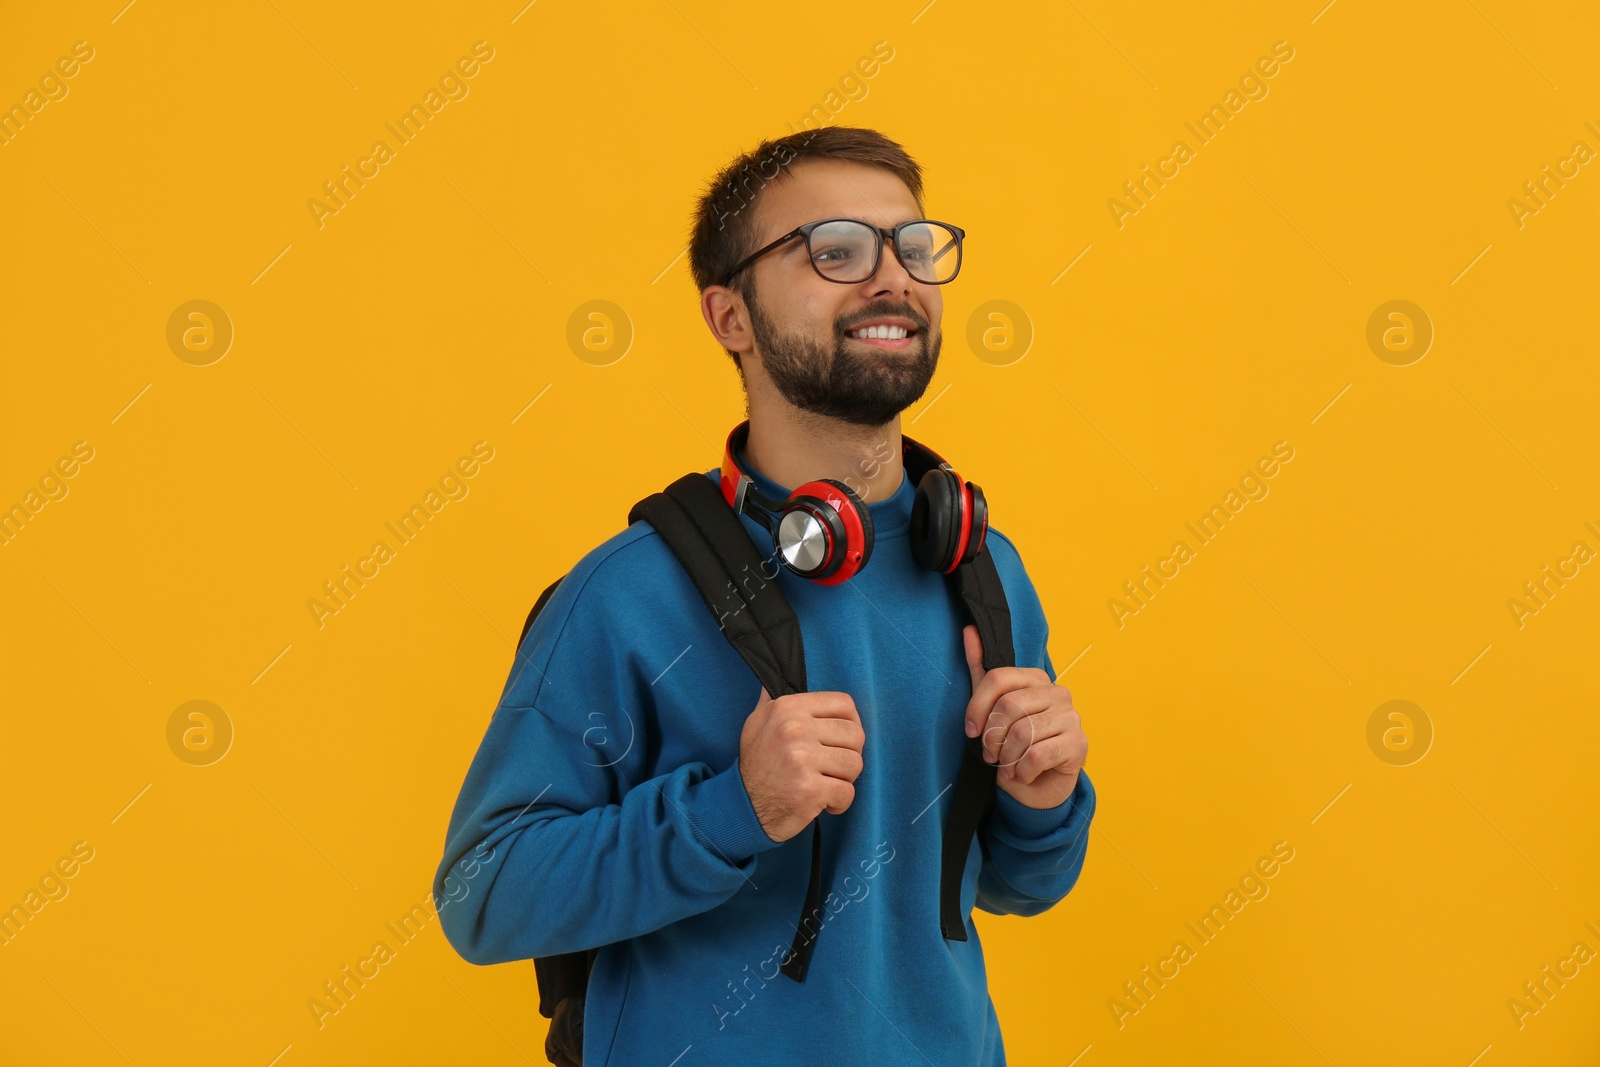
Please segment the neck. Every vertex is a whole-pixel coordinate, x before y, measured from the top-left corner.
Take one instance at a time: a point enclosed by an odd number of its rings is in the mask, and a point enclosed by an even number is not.
[[[894,495],[901,485],[904,470],[899,416],[880,427],[865,427],[792,409],[778,410],[756,408],[751,411],[749,430],[744,452],[746,463],[779,485],[792,488],[813,480],[830,477],[850,487],[867,504],[880,502]]]

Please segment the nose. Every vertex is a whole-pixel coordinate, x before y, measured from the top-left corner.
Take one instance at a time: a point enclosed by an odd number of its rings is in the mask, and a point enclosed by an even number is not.
[[[913,290],[915,281],[901,262],[898,255],[898,249],[892,238],[885,237],[877,271],[862,284],[867,286],[873,296],[890,293],[898,293],[908,296]]]

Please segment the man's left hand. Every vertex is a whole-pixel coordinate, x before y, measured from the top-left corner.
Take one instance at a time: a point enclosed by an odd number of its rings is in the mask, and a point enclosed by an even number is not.
[[[966,713],[966,736],[975,737],[982,731],[985,759],[999,765],[997,785],[1026,808],[1051,809],[1067,801],[1075,788],[1079,771],[1086,758],[1088,744],[1069,690],[1054,683],[1042,668],[1002,667],[987,672],[983,666],[981,641],[974,625],[963,627],[963,642],[972,680],[972,695]]]

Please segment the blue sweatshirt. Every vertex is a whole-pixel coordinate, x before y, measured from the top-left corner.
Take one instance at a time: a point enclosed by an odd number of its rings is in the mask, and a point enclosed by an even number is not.
[[[971,910],[1032,917],[1070,892],[1083,865],[1096,796],[1086,772],[1061,806],[1031,810],[998,789],[994,809],[970,847],[960,894],[970,939],[946,941],[938,923],[942,838],[965,745],[964,720],[973,687],[961,640],[966,611],[945,576],[919,568],[910,554],[909,525],[915,489],[907,475],[892,496],[870,503],[876,543],[866,569],[846,583],[826,588],[780,568],[776,579],[801,623],[809,689],[850,693],[864,726],[863,767],[848,811],[822,814],[824,914],[805,982],[778,973],[796,934],[811,869],[812,827],[781,844],[767,837],[740,775],[740,730],[759,700],[760,682],[731,646],[666,542],[642,519],[593,549],[572,568],[529,629],[454,808],[433,890],[446,939],[466,961],[487,965],[602,947],[590,975],[585,1010],[584,1065],[857,1064],[999,1067],[1006,1059]],[[1055,673],[1046,649],[1048,622],[1014,545],[992,525],[985,537],[1010,602],[1016,663]],[[752,518],[741,517],[762,556],[771,554],[771,535]],[[780,500],[791,491],[756,473],[759,491]]]

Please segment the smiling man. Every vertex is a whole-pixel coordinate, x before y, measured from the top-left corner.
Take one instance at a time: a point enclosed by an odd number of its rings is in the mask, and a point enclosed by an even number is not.
[[[898,144],[871,130],[831,127],[766,142],[721,171],[698,203],[689,256],[707,327],[740,370],[749,417],[729,438],[725,465],[707,470],[762,551],[774,550],[776,523],[744,506],[747,496],[785,502],[794,488],[827,478],[866,515],[873,549],[849,571],[801,573],[815,544],[786,542],[756,580],[775,581],[800,624],[808,691],[772,698],[728,640],[663,537],[642,518],[589,552],[540,600],[451,819],[434,888],[446,937],[464,958],[479,965],[593,952],[573,1048],[557,1064],[832,1063],[1002,1065],[1006,1058],[971,910],[1032,917],[1055,905],[1079,880],[1097,796],[1082,767],[1088,744],[1069,692],[1053,683],[1046,618],[1014,543],[974,511],[958,527],[992,560],[1008,601],[1015,665],[986,669],[978,628],[966,623],[944,573],[920,560],[919,493],[903,456],[899,414],[927,391],[941,352],[942,288],[960,272],[963,230],[924,216],[920,169]],[[943,836],[969,737],[980,736],[996,787],[993,806],[960,854],[959,916],[941,916]],[[821,907],[796,924],[813,869],[813,821],[820,828]],[[1045,981],[1062,961],[1053,957],[1036,972]]]

